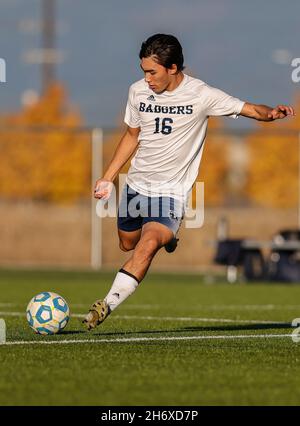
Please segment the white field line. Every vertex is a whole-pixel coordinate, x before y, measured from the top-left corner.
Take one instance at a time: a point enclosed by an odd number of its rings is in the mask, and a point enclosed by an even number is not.
[[[229,305],[220,305],[217,304],[213,305],[197,305],[189,306],[190,311],[191,310],[243,310],[295,310],[300,309],[300,305],[281,305],[271,304],[253,305],[249,304]],[[166,306],[155,304],[139,304],[133,305],[127,304],[125,309],[161,309],[166,308]],[[9,302],[5,303],[0,303],[0,307],[18,307],[22,305],[20,304],[19,304]],[[79,304],[70,304],[70,308],[88,308],[87,304],[77,303]]]
[[[282,305],[266,304],[264,305],[199,305],[195,307],[193,307],[194,309],[209,310],[295,310],[299,309],[300,311],[300,305]]]
[[[212,322],[217,323],[215,322],[226,323],[240,323],[263,324],[290,324],[282,321],[260,320],[247,320],[239,319],[217,318],[210,318],[188,317],[165,317],[143,316],[119,315],[114,315],[110,318],[114,319],[135,320],[135,319],[151,321],[155,320],[158,321],[170,321],[205,322]],[[26,317],[25,312],[13,312],[1,311],[0,316],[6,317],[4,316]],[[71,314],[71,317],[76,318],[83,318],[87,315],[83,314]]]
[[[214,305],[199,305],[189,306],[190,311],[191,310],[243,310],[282,310],[286,309],[287,310],[295,310],[300,309],[300,305],[277,305],[273,304],[255,305]],[[125,309],[165,309],[166,306],[155,304],[141,304],[133,305],[127,304]],[[75,308],[87,308],[87,304],[71,304],[70,306]]]
[[[293,334],[263,334],[259,335],[217,335],[195,336],[188,336],[166,337],[157,337],[153,338],[149,337],[133,338],[102,339],[94,339],[78,340],[74,339],[70,340],[42,341],[9,341],[1,346],[14,345],[37,345],[42,344],[46,345],[65,344],[85,344],[118,343],[140,342],[157,341],[169,341],[192,340],[197,340],[220,339],[251,339],[262,338],[266,339],[275,338],[282,338],[287,337],[291,338]]]
[[[212,322],[235,323],[242,323],[265,324],[285,324],[287,323],[282,321],[254,320],[231,319],[223,318],[210,318],[188,317],[164,317],[142,316],[136,316],[122,315],[124,316],[118,315],[114,315],[113,318],[118,319],[125,319],[132,320],[130,319],[155,320],[178,321],[185,321],[208,322]]]

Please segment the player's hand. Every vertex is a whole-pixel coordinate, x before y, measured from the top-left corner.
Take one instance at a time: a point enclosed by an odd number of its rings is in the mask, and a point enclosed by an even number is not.
[[[293,108],[289,106],[283,105],[277,105],[273,110],[268,113],[268,118],[271,119],[275,120],[278,119],[282,119],[288,116],[295,116],[295,113]]]
[[[98,199],[101,199],[105,201],[109,199],[110,196],[113,189],[114,184],[110,181],[102,178],[97,180],[95,185],[94,192],[94,197]]]

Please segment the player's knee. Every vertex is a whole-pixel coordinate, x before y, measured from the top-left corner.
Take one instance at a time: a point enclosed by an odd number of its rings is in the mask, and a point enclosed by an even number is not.
[[[122,251],[127,252],[134,249],[136,244],[132,243],[133,242],[124,241],[120,240],[119,243],[119,247]]]

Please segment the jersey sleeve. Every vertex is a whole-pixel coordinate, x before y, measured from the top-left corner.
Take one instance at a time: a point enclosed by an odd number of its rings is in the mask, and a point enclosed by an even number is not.
[[[132,86],[131,86],[129,90],[128,99],[125,114],[124,121],[129,127],[136,128],[140,127],[140,118],[137,106],[135,102],[134,90]]]
[[[245,103],[245,102],[226,93],[219,89],[206,85],[202,93],[203,95],[203,101],[206,108],[206,112],[208,116],[229,116],[233,118],[237,118],[241,111]]]

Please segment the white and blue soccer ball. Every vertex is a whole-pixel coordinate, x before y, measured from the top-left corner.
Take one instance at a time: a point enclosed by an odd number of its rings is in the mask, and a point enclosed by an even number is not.
[[[26,312],[27,320],[30,326],[36,333],[46,335],[58,333],[65,328],[68,322],[70,313],[68,305],[64,298],[53,292],[42,292],[32,298],[27,307]]]

